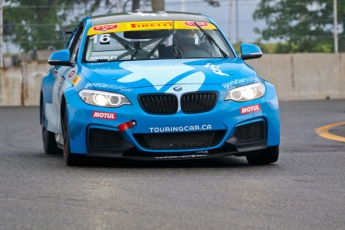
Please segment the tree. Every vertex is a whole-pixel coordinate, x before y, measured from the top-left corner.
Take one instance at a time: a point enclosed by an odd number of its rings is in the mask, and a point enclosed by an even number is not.
[[[75,9],[84,5],[85,11],[79,11],[79,14],[86,13],[86,9],[90,12],[94,12],[100,4],[111,5],[111,0],[76,0],[72,1],[62,0],[4,0],[3,20],[4,24],[4,41],[10,42],[19,45],[22,50],[28,52],[26,51],[37,49],[46,49],[50,46],[54,46],[57,48],[62,48],[65,42],[62,38],[61,26],[67,22],[75,22],[79,15],[75,15]]]
[[[164,0],[89,0],[3,0],[3,34],[4,41],[17,45],[25,52],[32,50],[44,50],[53,45],[57,49],[62,49],[66,41],[63,38],[62,27],[66,27],[72,30],[83,16],[104,13],[115,13],[114,9],[131,10],[140,9],[140,4],[151,5],[153,11],[164,11],[165,5]],[[220,5],[217,0],[203,0],[216,7]],[[131,2],[133,8],[127,9],[126,5]],[[121,7],[117,5],[119,2]]]
[[[165,3],[164,0],[152,0],[152,10],[155,11],[164,11],[165,7]]]
[[[25,52],[32,50],[44,50],[53,45],[57,49],[62,49],[66,41],[63,38],[62,27],[66,27],[70,29],[74,28],[80,19],[86,15],[91,15],[96,12],[99,13],[108,13],[115,12],[111,9],[119,8],[117,0],[37,0],[4,0],[3,4],[4,8],[3,13],[3,29],[4,41],[17,45]],[[132,9],[138,9],[140,6],[140,0],[130,0],[132,3]],[[156,0],[157,4],[160,8],[158,10],[164,9],[164,0]],[[99,10],[103,6],[103,11]],[[123,2],[127,3],[129,0]]]
[[[277,46],[275,52],[281,53],[304,52],[332,52],[334,49],[333,40],[333,0],[321,0],[317,1],[313,0],[302,0],[298,1],[294,0],[261,0],[253,15],[254,20],[260,20],[264,19],[266,21],[267,27],[261,30],[259,28],[255,28],[255,32],[261,35],[264,40],[277,39],[281,40]],[[345,0],[338,0],[338,12],[337,10],[339,27],[344,27],[345,20]],[[339,36],[344,38],[344,29]]]

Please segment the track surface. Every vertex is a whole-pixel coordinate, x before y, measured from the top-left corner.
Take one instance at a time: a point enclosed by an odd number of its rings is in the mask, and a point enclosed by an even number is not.
[[[244,158],[230,157],[206,160],[163,162],[144,162],[117,160],[100,160],[82,167],[67,167],[61,156],[51,156],[43,153],[41,138],[38,107],[0,107],[0,229],[122,229],[228,229],[345,229],[345,143],[320,137],[315,130],[319,127],[345,121],[345,100],[331,100],[324,101],[281,102],[281,156],[276,164],[265,166],[249,166]],[[339,126],[328,131],[340,136],[345,136],[345,127]]]

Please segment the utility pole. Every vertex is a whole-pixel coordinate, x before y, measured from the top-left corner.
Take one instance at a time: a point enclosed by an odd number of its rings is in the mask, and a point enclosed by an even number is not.
[[[233,8],[232,10],[233,6],[233,0],[230,0],[229,11],[229,21],[228,34],[228,38],[231,43],[232,43],[232,32],[233,20],[232,18],[233,14],[232,12]]]
[[[236,11],[236,43],[239,43],[239,13],[238,4],[238,0],[236,0],[235,4],[237,5],[235,5]]]
[[[121,1],[119,0],[117,0],[116,7],[116,13],[119,13],[121,10]]]
[[[338,53],[338,33],[337,29],[338,25],[337,20],[337,0],[333,0],[333,4],[334,18],[333,23],[334,21],[334,52],[337,53]]]
[[[185,12],[186,11],[185,8],[185,1],[184,0],[180,0],[181,6],[181,10],[180,8],[181,12]]]
[[[0,65],[1,69],[4,65],[3,57],[3,48],[2,50],[3,46],[3,0],[0,0]]]

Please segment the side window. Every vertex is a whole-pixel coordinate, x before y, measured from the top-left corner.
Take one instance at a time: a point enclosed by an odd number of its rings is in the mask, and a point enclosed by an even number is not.
[[[73,41],[75,38],[75,32],[74,35],[73,33],[69,39],[68,44],[67,42],[67,47],[64,48],[71,50],[71,47],[73,43]]]
[[[82,24],[80,24],[77,31],[76,32],[70,45],[69,48],[71,55],[71,62],[75,62],[77,57],[81,41],[84,27]]]
[[[78,37],[75,45],[71,53],[71,61],[74,62],[76,61],[76,57],[77,57],[81,41],[82,35],[82,33],[80,33]]]

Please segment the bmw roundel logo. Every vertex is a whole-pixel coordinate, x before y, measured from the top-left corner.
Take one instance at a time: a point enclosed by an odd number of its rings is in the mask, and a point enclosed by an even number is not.
[[[182,87],[180,86],[175,86],[174,85],[173,90],[177,91],[181,91],[182,89]]]

